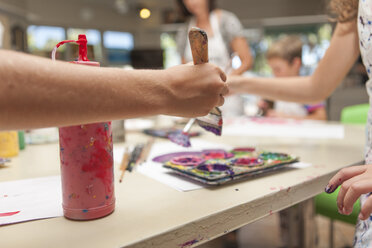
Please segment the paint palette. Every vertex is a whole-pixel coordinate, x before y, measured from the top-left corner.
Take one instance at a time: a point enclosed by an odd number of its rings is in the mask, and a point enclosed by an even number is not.
[[[220,149],[212,150],[203,150],[199,152],[182,152],[166,154],[155,158],[152,160],[161,163],[163,163],[164,167],[168,168],[179,174],[206,184],[212,185],[216,185],[246,177],[248,177],[282,168],[284,166],[298,161],[298,157],[283,153],[279,153],[264,151],[258,151],[254,148],[249,147],[245,148],[237,148],[228,151]]]
[[[6,163],[11,161],[9,159],[3,158],[0,157],[0,165],[4,165]]]

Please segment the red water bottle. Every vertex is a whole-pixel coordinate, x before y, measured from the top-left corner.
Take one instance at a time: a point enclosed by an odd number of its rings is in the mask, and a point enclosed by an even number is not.
[[[63,127],[59,128],[60,158],[63,200],[63,206],[64,216],[70,219],[85,220],[99,218],[110,214],[115,209],[113,162],[113,151],[111,122],[88,124],[75,126]],[[73,42],[79,44],[79,59],[71,63],[93,66],[100,66],[99,62],[89,61],[87,58],[87,36],[80,34],[77,41],[73,40],[69,40],[63,41],[57,44],[52,53],[52,59],[55,60],[55,54],[58,47],[63,44]]]

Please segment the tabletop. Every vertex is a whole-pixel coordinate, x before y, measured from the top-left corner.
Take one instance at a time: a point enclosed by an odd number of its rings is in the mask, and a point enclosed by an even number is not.
[[[301,161],[312,163],[309,167],[298,169],[286,169],[220,186],[210,187],[188,192],[180,192],[137,172],[126,173],[123,183],[118,184],[119,164],[115,164],[115,173],[116,209],[110,216],[91,221],[72,221],[61,217],[9,225],[0,227],[0,239],[1,247],[146,247],[193,247],[278,211],[310,198],[323,191],[330,177],[341,168],[363,160],[364,126],[345,126],[345,137],[341,139],[321,139],[279,138],[246,136],[239,137],[227,136],[217,137],[207,134],[200,137],[206,140],[238,147],[247,146],[255,146],[263,149],[299,155]],[[0,168],[0,182],[5,181],[59,175],[59,154],[58,144],[30,145],[5,168]],[[127,134],[127,144],[147,140],[144,135],[136,133]],[[119,148],[123,143],[113,144]]]

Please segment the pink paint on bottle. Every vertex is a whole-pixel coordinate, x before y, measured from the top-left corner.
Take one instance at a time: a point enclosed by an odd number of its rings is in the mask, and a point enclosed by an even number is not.
[[[59,128],[61,170],[64,216],[70,219],[81,220],[86,220],[99,218],[107,215],[114,211],[115,205],[113,163],[113,151],[111,122],[88,124],[75,126],[63,127]],[[99,62],[89,61],[87,58],[87,41],[85,35],[80,35],[77,41],[71,40],[63,41],[57,44],[52,53],[52,59],[55,60],[56,49],[61,45],[70,42],[76,42],[79,46],[79,56],[78,60],[71,63],[93,66],[99,66]]]

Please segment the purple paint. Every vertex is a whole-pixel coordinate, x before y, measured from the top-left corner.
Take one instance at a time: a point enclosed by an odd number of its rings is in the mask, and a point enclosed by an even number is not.
[[[169,140],[175,143],[184,147],[191,147],[190,138],[188,134],[189,133],[185,133],[180,131],[178,132],[172,133],[168,135]]]
[[[177,165],[188,166],[196,166],[204,162],[205,160],[199,156],[189,155],[185,155],[187,156],[182,156],[176,157],[171,159],[170,162]]]
[[[219,174],[223,172],[227,172],[231,175],[234,175],[234,173],[230,167],[224,164],[220,163],[210,164],[212,163],[204,163],[206,164],[199,165],[196,169],[204,172],[213,173]]]
[[[325,189],[325,192],[329,194],[333,193],[337,187],[333,187],[333,185],[329,185],[331,186],[327,185]]]
[[[222,127],[214,127],[209,125],[203,124],[205,123],[200,123],[198,122],[201,127],[207,131],[211,132],[218,136],[221,136],[222,132]]]
[[[196,239],[195,239],[193,240],[192,240],[180,245],[181,248],[185,248],[193,245],[197,243],[198,242],[200,241]]]
[[[163,163],[167,162],[176,157],[185,156],[197,156],[201,157],[202,155],[202,153],[200,152],[178,152],[174,153],[170,153],[158,156],[152,159],[154,162]]]

